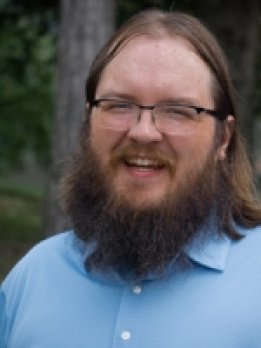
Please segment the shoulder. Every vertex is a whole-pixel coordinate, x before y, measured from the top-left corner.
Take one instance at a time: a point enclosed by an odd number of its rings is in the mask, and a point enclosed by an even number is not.
[[[76,238],[72,231],[67,231],[48,238],[34,246],[15,266],[8,275],[3,283],[3,288],[4,292],[13,291],[12,288],[21,287],[25,284],[28,279],[32,278],[36,281],[39,277],[43,276],[50,278],[55,275],[55,270],[60,269],[67,269],[80,267],[82,259],[81,249],[79,247],[80,243]]]
[[[5,347],[5,343],[4,343],[6,332],[6,314],[5,303],[5,299],[4,294],[1,288],[0,289],[0,347]]]
[[[241,240],[232,242],[231,249],[231,253],[236,261],[242,263],[240,264],[245,264],[246,267],[251,267],[252,271],[256,268],[259,273],[259,267],[255,266],[261,266],[261,252],[260,254],[261,246],[261,225],[253,228],[245,228],[238,226],[236,228],[239,233],[243,236]]]
[[[73,238],[73,232],[71,231],[66,231],[68,232],[63,232],[47,238],[43,240],[34,246],[25,256],[26,258],[37,257],[48,252],[60,252],[64,250],[66,245],[67,244],[69,240]]]
[[[243,236],[242,240],[242,244],[246,245],[251,246],[254,248],[256,247],[260,249],[261,237],[261,225],[258,225],[258,226],[251,228],[247,228],[239,226],[236,226],[236,230]]]
[[[35,262],[39,263],[43,261],[46,262],[48,258],[55,255],[57,256],[65,252],[68,247],[68,242],[72,237],[72,232],[63,232],[48,238],[40,242],[30,249],[28,253],[20,260],[14,268],[14,271],[18,267],[26,266],[27,264],[31,264]]]
[[[71,231],[62,233],[46,239],[35,246],[18,262],[5,279],[2,285],[2,299],[5,303],[5,318],[2,320],[6,321],[6,335],[8,338],[16,321],[19,327],[20,320],[31,320],[36,317],[36,312],[41,309],[43,312],[48,307],[50,303],[57,303],[65,289],[70,289],[70,284],[78,284],[77,280],[86,278],[83,259],[83,245],[76,237],[74,233]]]

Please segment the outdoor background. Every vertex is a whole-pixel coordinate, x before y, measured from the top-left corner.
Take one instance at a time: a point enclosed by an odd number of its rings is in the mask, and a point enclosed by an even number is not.
[[[69,223],[62,214],[57,202],[57,183],[61,174],[64,162],[68,157],[77,142],[77,133],[84,116],[84,82],[94,55],[114,30],[131,15],[141,9],[152,7],[185,11],[196,15],[215,33],[229,58],[231,70],[238,93],[238,101],[241,114],[241,124],[253,165],[257,186],[261,181],[261,7],[258,0],[245,1],[241,0],[210,0],[206,1],[184,0],[171,1],[127,0],[41,0],[0,0],[0,195],[0,280],[25,252],[38,241],[69,227]]]

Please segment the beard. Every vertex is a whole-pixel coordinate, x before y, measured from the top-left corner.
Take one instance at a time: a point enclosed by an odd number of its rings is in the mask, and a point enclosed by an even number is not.
[[[188,260],[183,250],[194,238],[207,229],[206,223],[214,208],[217,225],[222,228],[222,223],[227,214],[229,198],[227,199],[228,189],[216,162],[214,160],[214,149],[211,150],[204,164],[200,169],[189,172],[175,188],[174,192],[169,192],[158,205],[134,208],[129,201],[121,198],[114,192],[111,181],[105,171],[101,169],[97,156],[89,143],[85,146],[84,151],[75,158],[69,171],[63,182],[63,199],[67,214],[71,217],[75,234],[88,245],[95,246],[84,262],[88,271],[108,273],[116,272],[125,279],[136,281],[144,278],[152,273],[157,276],[163,276],[169,265],[175,261],[175,265],[186,265]]]

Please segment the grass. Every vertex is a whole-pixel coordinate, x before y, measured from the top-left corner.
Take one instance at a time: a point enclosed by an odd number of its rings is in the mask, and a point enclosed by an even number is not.
[[[42,221],[42,193],[38,188],[26,187],[8,182],[4,182],[0,180],[0,279],[1,281],[15,263],[26,253],[29,248],[41,239],[43,238]]]

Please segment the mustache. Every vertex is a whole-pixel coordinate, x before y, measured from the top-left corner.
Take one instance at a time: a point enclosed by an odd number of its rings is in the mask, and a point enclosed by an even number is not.
[[[139,158],[144,158],[152,160],[157,162],[163,167],[167,168],[170,173],[174,174],[176,167],[176,161],[175,157],[164,153],[163,151],[157,148],[152,146],[151,144],[149,145],[131,144],[114,150],[111,156],[110,163],[113,167],[117,167],[121,163],[127,161],[128,159]]]

